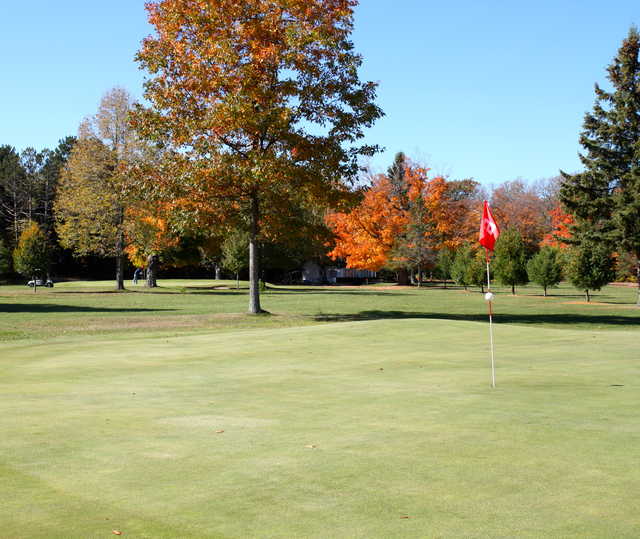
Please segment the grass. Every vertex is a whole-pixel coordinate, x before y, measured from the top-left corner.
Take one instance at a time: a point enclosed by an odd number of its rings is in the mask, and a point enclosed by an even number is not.
[[[640,488],[636,455],[639,442],[637,332],[640,320],[633,289],[606,287],[589,306],[570,288],[560,288],[552,298],[542,298],[536,288],[524,288],[517,297],[498,292],[495,332],[498,388],[491,390],[484,302],[479,294],[460,290],[360,288],[274,288],[262,300],[274,317],[245,316],[246,291],[210,288],[228,283],[173,281],[155,291],[110,292],[110,283],[66,283],[36,294],[19,287],[0,287],[0,432],[0,480],[5,496],[0,508],[3,537],[113,537],[113,529],[132,537],[637,537],[640,524],[636,495]]]

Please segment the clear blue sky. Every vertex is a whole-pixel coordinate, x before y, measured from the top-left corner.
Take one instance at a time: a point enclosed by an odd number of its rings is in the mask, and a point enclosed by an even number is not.
[[[371,162],[374,168],[384,170],[398,150],[453,178],[473,177],[487,185],[521,177],[530,180],[554,176],[560,168],[570,171],[579,170],[577,141],[584,113],[593,106],[593,82],[605,83],[605,71],[632,23],[640,23],[640,6],[637,0],[539,0],[532,2],[461,0],[454,2],[364,0],[357,10],[354,43],[365,59],[361,78],[380,82],[378,101],[387,115],[367,133],[367,140],[387,148]],[[150,32],[142,0],[112,0],[108,3],[83,0],[30,0],[26,2],[4,2],[0,24],[0,49],[4,58],[0,65],[0,144],[12,144],[16,149],[54,147],[60,138],[75,133],[81,118],[94,112],[103,92],[119,84],[141,98],[143,76],[132,59],[142,38]]]

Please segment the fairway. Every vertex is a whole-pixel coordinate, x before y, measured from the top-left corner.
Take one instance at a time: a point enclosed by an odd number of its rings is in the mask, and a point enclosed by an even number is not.
[[[407,316],[364,317],[356,304],[372,290],[362,290],[362,296],[353,295],[353,312],[315,314],[312,321],[295,312],[279,326],[238,327],[237,319],[223,329],[188,328],[182,335],[176,330],[83,333],[81,328],[42,339],[11,337],[1,345],[0,376],[1,479],[5,496],[0,509],[2,537],[111,537],[114,529],[132,537],[637,537],[639,528],[637,447],[640,440],[636,317],[610,326],[593,324],[506,323],[496,324],[497,389],[491,390],[486,324],[461,313],[455,321],[419,315],[410,304]],[[434,290],[430,306],[442,294],[468,305],[477,295]],[[380,290],[376,302],[392,313],[398,297]],[[357,318],[354,322],[328,323],[322,320]],[[504,296],[504,303],[531,300]],[[599,307],[590,305],[584,315],[593,316]],[[556,305],[557,315],[575,308]],[[30,298],[21,295],[14,304],[24,305]]]

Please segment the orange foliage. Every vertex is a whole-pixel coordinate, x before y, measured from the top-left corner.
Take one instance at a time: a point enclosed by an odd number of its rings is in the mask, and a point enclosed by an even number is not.
[[[394,195],[394,190],[389,178],[383,175],[376,177],[371,187],[365,192],[362,202],[349,213],[340,212],[329,214],[326,219],[328,226],[333,230],[335,237],[335,247],[328,255],[334,259],[341,258],[345,260],[347,267],[377,271],[390,263],[403,263],[402,259],[394,259],[392,252],[397,241],[407,230],[412,218],[410,205],[420,199],[425,211],[421,212],[426,231],[425,236],[426,243],[434,253],[444,247],[455,247],[465,240],[467,228],[464,224],[468,214],[468,204],[463,200],[457,200],[451,197],[448,183],[443,177],[428,178],[428,169],[414,166],[406,162],[403,188],[409,203],[403,204],[398,195]]]
[[[560,205],[556,205],[549,213],[551,220],[552,231],[545,235],[541,243],[542,246],[550,246],[565,249],[569,245],[561,240],[571,238],[571,234],[569,227],[574,221],[572,214],[565,213]]]

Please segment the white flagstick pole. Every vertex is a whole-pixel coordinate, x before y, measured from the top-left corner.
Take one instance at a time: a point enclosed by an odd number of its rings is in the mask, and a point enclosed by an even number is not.
[[[486,258],[487,278],[487,288],[488,292],[485,296],[488,302],[489,314],[489,329],[490,335],[491,357],[492,381],[492,388],[496,388],[495,375],[494,345],[493,340],[492,315],[492,298],[493,296],[490,290],[490,273],[489,256],[488,251],[485,247]]]

